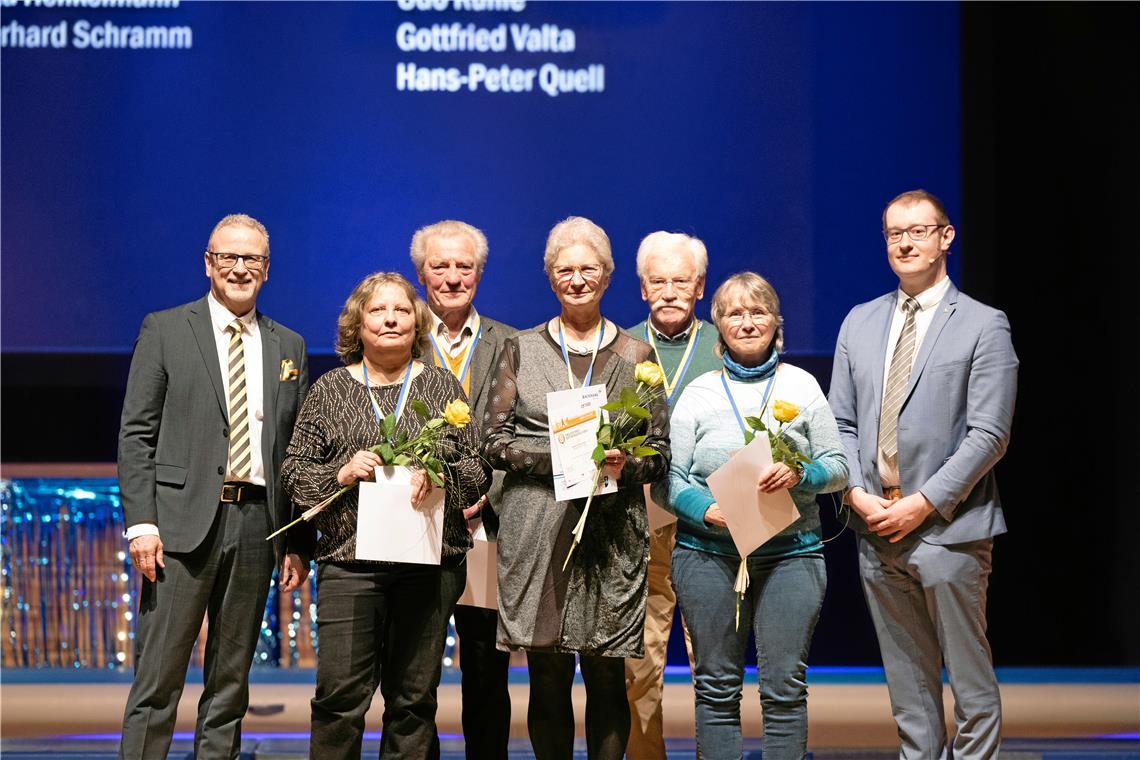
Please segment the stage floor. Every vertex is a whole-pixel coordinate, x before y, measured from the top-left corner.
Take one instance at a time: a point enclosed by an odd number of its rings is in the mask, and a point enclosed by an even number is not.
[[[1001,756],[1010,760],[1078,760],[1104,758],[1140,760],[1140,672],[1115,670],[1011,670],[1000,671],[1006,744]],[[4,670],[0,692],[0,750],[5,758],[28,760],[51,757],[101,759],[114,756],[123,706],[129,686],[128,675],[60,673]],[[892,758],[895,736],[886,688],[879,669],[813,668],[810,674],[810,746],[817,760]],[[254,672],[250,713],[245,720],[244,756],[252,760],[293,760],[307,756],[309,700],[313,693],[312,672]],[[670,757],[694,758],[693,694],[686,667],[666,677],[664,716]],[[438,722],[445,759],[462,757],[460,718],[460,688],[454,673],[440,686]],[[530,695],[525,670],[512,671],[512,758],[531,758],[526,733],[526,705]],[[748,758],[760,757],[761,714],[754,672],[748,674],[742,717]],[[177,737],[170,758],[186,758],[201,686],[193,673],[180,703]],[[579,736],[583,735],[584,688],[576,682],[574,692]],[[370,733],[379,731],[382,700],[377,696],[367,717]],[[377,733],[368,734],[363,757],[377,756]],[[953,714],[949,687],[944,690],[948,716]]]

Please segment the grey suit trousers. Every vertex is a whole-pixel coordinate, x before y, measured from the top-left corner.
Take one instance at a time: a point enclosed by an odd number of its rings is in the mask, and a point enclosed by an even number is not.
[[[992,760],[999,753],[1001,725],[1001,700],[986,634],[986,597],[992,557],[992,538],[947,546],[928,543],[912,535],[895,544],[874,536],[860,535],[858,540],[860,573],[867,602],[876,628],[900,742],[900,757],[904,760],[946,760],[949,755],[943,709],[941,667],[945,664],[955,702],[954,760]]]
[[[264,539],[272,530],[266,502],[250,501],[239,504],[219,504],[216,518],[204,542],[192,552],[165,554],[165,569],[159,571],[157,583],[143,580],[136,631],[135,674],[125,712],[120,758],[162,760],[167,756],[190,656],[206,615],[209,623],[204,660],[204,693],[198,706],[195,758],[237,758],[240,750],[241,722],[248,705],[247,675],[255,652],[274,564],[273,545]]]

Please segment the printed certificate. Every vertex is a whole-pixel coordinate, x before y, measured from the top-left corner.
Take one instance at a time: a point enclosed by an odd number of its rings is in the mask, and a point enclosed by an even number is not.
[[[601,408],[608,401],[605,385],[594,385],[586,387],[547,393],[547,407],[550,430],[550,442],[556,501],[589,497],[597,469],[591,455],[598,444],[596,436],[599,421],[605,413]],[[604,473],[595,493],[600,494],[617,492],[617,480]]]

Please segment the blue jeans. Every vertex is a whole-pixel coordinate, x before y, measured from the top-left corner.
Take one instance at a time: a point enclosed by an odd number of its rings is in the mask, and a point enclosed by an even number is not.
[[[821,553],[775,558],[749,558],[748,563],[750,585],[741,602],[739,631],[735,625],[736,593],[733,588],[740,559],[677,546],[673,552],[672,578],[679,604],[691,636],[695,668],[697,744],[702,760],[738,760],[743,755],[740,717],[745,651],[750,627],[755,631],[764,731],[763,749],[765,760],[799,759],[805,757],[807,741],[807,704],[806,659],[826,588],[826,567]]]

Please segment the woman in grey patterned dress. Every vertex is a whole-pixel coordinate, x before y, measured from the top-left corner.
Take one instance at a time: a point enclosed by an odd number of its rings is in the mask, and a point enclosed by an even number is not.
[[[351,489],[314,519],[320,536],[312,553],[317,562],[317,626],[319,641],[316,693],[311,706],[311,758],[360,758],[365,715],[378,684],[385,701],[381,758],[429,758],[435,739],[435,689],[439,681],[446,623],[439,610],[440,565],[356,560],[358,489]],[[437,417],[451,400],[466,398],[452,372],[418,361],[430,323],[427,308],[406,279],[396,273],[378,273],[365,278],[350,295],[338,321],[337,351],[346,366],[328,372],[315,383],[301,409],[282,469],[283,483],[297,507],[308,509],[359,480],[371,480],[380,457],[366,449],[380,441],[379,419],[393,412],[406,381],[407,401],[419,400]],[[437,454],[444,463],[446,488],[442,554],[446,558],[461,555],[472,545],[461,510],[479,499],[489,485],[488,471],[477,455],[478,425],[447,428]],[[415,436],[424,423],[409,409],[397,419],[396,432]],[[433,488],[422,470],[413,473],[413,503],[418,503]]]
[[[614,268],[607,235],[588,219],[572,217],[555,226],[548,237],[544,265],[562,308],[560,316],[508,339],[503,346],[486,413],[484,453],[495,468],[506,471],[498,537],[499,647],[527,650],[530,679],[528,730],[537,760],[567,760],[573,755],[574,721],[571,692],[577,652],[587,693],[586,735],[589,758],[622,758],[631,721],[624,686],[624,657],[642,657],[647,586],[647,523],[642,484],[659,480],[668,470],[668,415],[664,402],[654,405],[645,443],[660,455],[629,458],[617,450],[606,451],[606,467],[618,480],[618,492],[594,498],[581,542],[565,571],[563,567],[585,499],[555,502],[545,394],[588,384],[605,384],[609,399],[616,399],[623,387],[635,385],[634,366],[649,357],[652,349],[621,331],[601,315],[600,302]]]

